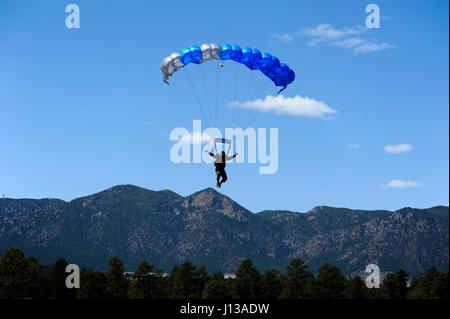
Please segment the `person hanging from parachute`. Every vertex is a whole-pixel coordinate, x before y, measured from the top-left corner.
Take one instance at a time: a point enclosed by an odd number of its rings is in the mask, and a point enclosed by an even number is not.
[[[215,170],[217,177],[217,182],[216,186],[220,188],[223,183],[227,181],[227,175],[225,170],[226,164],[226,162],[231,160],[235,158],[238,154],[239,153],[236,153],[232,156],[228,156],[228,154],[231,148],[231,140],[219,138],[215,138],[214,141],[214,146],[216,153],[216,154],[213,153],[206,150],[204,151],[207,153],[212,157],[215,159],[214,166],[215,166]],[[218,142],[228,144],[230,145],[226,154],[223,150],[220,154],[217,151],[216,143]]]
[[[189,65],[200,65],[207,61],[216,60],[220,61],[220,68],[225,67],[222,61],[229,60],[245,65],[249,70],[254,71],[258,70],[261,72],[274,83],[276,87],[281,87],[277,93],[277,95],[287,88],[295,79],[295,73],[287,64],[281,63],[277,57],[254,48],[246,47],[241,48],[240,46],[227,44],[221,45],[213,43],[209,44],[207,43],[200,46],[193,45],[185,48],[178,52],[175,52],[163,59],[160,67],[162,74],[163,82],[169,85],[169,79],[178,71]],[[215,154],[208,151],[204,151],[215,159],[215,169],[217,177],[217,187],[220,188],[223,183],[227,181],[227,175],[225,171],[226,162],[235,158],[239,154],[237,153],[232,156],[227,156],[231,146],[231,140],[221,139],[214,139]],[[190,83],[202,115],[205,119],[207,118],[203,109],[202,104],[192,83]],[[216,142],[229,144],[228,152],[218,152],[216,146]],[[179,94],[182,101],[183,95]],[[188,75],[188,80],[191,81]]]

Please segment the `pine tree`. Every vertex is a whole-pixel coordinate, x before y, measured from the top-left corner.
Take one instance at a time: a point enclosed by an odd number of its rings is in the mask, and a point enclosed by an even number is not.
[[[211,275],[205,285],[203,293],[203,299],[223,299],[232,298],[231,293],[228,288],[225,278],[221,272],[218,272]]]
[[[70,274],[65,272],[68,262],[64,259],[59,257],[53,265],[52,270],[52,278],[55,294],[56,299],[76,299],[77,293],[77,289],[74,288],[68,289],[65,282],[67,277]]]
[[[396,272],[388,274],[383,281],[381,286],[381,290],[383,298],[388,299],[405,299],[408,293],[408,289],[407,285],[408,279],[408,273],[404,270],[400,270]]]
[[[369,297],[369,290],[364,282],[361,278],[360,276],[355,276],[349,279],[348,279],[346,283],[346,287],[344,291],[344,298],[347,299],[365,299]]]
[[[311,297],[311,287],[314,283],[314,277],[312,273],[308,270],[308,266],[303,260],[299,259],[293,259],[286,267],[286,272],[281,278],[283,285],[282,293],[281,294],[281,298],[286,299],[300,299],[307,298]]]
[[[82,269],[80,276],[80,288],[78,293],[78,297],[82,299],[108,299],[109,297],[107,291],[108,283],[108,279],[106,274],[102,272],[98,272],[91,270]]]
[[[122,260],[116,256],[114,256],[109,260],[108,265],[108,271],[106,275],[107,277],[107,286],[106,290],[110,299],[124,299],[128,297],[128,287],[129,283],[127,279],[124,274],[125,270],[124,265]]]
[[[235,272],[236,278],[235,277],[236,283],[235,288],[236,296],[241,299],[255,299],[260,297],[261,293],[261,276],[258,270],[253,265],[251,259],[244,259],[239,266]]]
[[[143,299],[154,299],[153,278],[152,274],[153,266],[146,261],[141,261],[132,276],[132,281],[131,285],[130,292],[132,298]]]
[[[184,299],[188,298],[195,299],[201,299],[205,284],[208,278],[206,270],[203,266],[199,268],[192,263],[188,262],[184,262],[181,266],[176,266],[171,270],[169,279],[170,281],[170,297],[177,299]]]
[[[12,299],[33,298],[48,298],[50,293],[49,278],[45,276],[44,267],[43,268],[35,258],[27,258],[22,250],[17,248],[8,248],[0,261],[0,298]]]
[[[264,299],[275,299],[279,298],[282,289],[280,277],[280,271],[279,271],[275,269],[270,269],[272,270],[266,270],[263,274],[261,278],[262,284],[262,288],[261,297]]]
[[[329,263],[324,263],[318,270],[317,280],[316,280],[318,287],[318,297],[325,299],[342,299],[344,296],[344,291],[346,287],[346,280],[338,267],[334,266]]]

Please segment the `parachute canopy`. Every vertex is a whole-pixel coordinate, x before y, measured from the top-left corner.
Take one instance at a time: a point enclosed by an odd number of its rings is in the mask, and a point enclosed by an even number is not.
[[[295,77],[295,72],[284,63],[280,63],[278,58],[268,53],[262,53],[257,49],[246,47],[242,48],[236,45],[203,44],[200,47],[195,45],[184,49],[177,53],[173,53],[164,59],[161,64],[161,69],[164,83],[168,84],[169,77],[173,75],[178,70],[191,63],[200,64],[210,60],[232,60],[237,62],[243,64],[251,70],[259,70],[265,75],[273,81],[276,86],[283,87],[278,93],[285,89],[288,85],[294,81]]]

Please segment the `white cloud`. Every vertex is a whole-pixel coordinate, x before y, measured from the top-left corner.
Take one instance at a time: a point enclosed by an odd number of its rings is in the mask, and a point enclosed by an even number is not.
[[[422,184],[414,181],[404,180],[390,180],[386,185],[382,185],[382,187],[393,188],[402,188],[417,187],[422,186]]]
[[[394,46],[388,43],[372,39],[363,38],[363,33],[369,32],[367,28],[360,25],[353,27],[336,28],[329,24],[319,24],[313,27],[307,27],[297,32],[281,34],[273,34],[273,37],[285,43],[293,41],[295,37],[304,36],[310,39],[306,42],[310,46],[315,46],[321,43],[325,43],[331,45],[340,47],[351,50],[355,54],[364,54],[396,48]]]
[[[341,29],[337,29],[329,24],[320,24],[314,27],[308,27],[296,33],[299,35],[305,35],[311,37],[311,41],[308,41],[308,45],[313,46],[321,42],[324,42],[332,40],[336,40],[347,36],[360,34],[366,31],[367,29],[361,26],[357,26],[353,28],[348,28],[348,27]]]
[[[413,149],[413,147],[409,144],[398,144],[394,145],[387,145],[384,147],[384,151],[391,154],[401,154],[409,151]]]
[[[260,99],[242,102],[237,101],[229,102],[228,105],[232,107],[238,107],[250,109],[255,109],[261,112],[267,112],[272,111],[280,115],[286,115],[310,117],[324,118],[328,115],[330,115],[338,112],[330,107],[322,101],[317,101],[311,98],[298,96],[290,97],[284,97],[282,94],[275,96],[267,95],[264,100]]]
[[[291,42],[294,38],[293,35],[289,34],[290,33],[281,34],[275,33],[277,34],[273,34],[273,37],[277,39],[282,41],[283,42],[287,43]]]
[[[338,46],[344,48],[351,49],[356,54],[361,54],[395,48],[388,43],[384,42],[380,43],[372,40],[367,40],[360,38],[347,38],[345,39],[331,42],[332,45]]]
[[[359,144],[348,144],[348,147],[353,149],[357,149],[361,147],[360,146]]]
[[[359,46],[365,43],[365,40],[364,40],[360,38],[349,38],[341,40],[332,42],[331,44],[334,45],[345,48],[353,48],[357,46]]]
[[[371,41],[368,41],[354,48],[353,51],[356,54],[361,54],[374,52],[394,48],[393,46],[388,43],[385,42],[379,43]]]
[[[321,42],[329,41],[334,40],[348,36],[360,34],[368,30],[366,28],[358,25],[358,26],[351,28],[346,27],[342,29],[337,29],[329,24],[320,24],[316,26],[304,28],[304,29],[297,32],[292,33],[278,34],[279,33],[273,34],[273,37],[286,43],[290,42],[297,36],[308,36],[312,38],[308,43],[311,47]]]
[[[200,133],[196,132],[196,133],[189,132],[188,134],[184,135],[183,135],[181,140],[182,142],[186,142],[192,144],[199,144],[206,143],[210,142],[213,138],[213,137],[205,133]]]

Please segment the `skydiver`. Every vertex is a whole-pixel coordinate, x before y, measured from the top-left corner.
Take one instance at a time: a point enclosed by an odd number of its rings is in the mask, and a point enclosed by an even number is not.
[[[222,183],[226,182],[227,178],[227,175],[225,171],[226,161],[232,160],[234,158],[239,154],[237,153],[236,153],[232,156],[226,156],[225,152],[223,151],[219,154],[214,154],[206,150],[204,151],[216,160],[215,161],[214,166],[215,164],[215,170],[217,177],[217,182],[216,186],[220,188]],[[223,178],[219,181],[220,177],[222,177]]]

